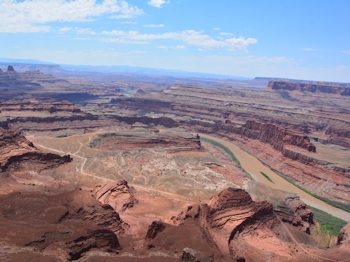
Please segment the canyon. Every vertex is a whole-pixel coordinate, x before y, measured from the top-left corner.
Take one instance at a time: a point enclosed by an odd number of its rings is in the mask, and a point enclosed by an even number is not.
[[[350,256],[348,224],[336,236],[320,231],[321,226],[309,205],[321,209],[330,201],[345,213],[350,211],[350,121],[349,84],[335,83],[320,83],[300,80],[260,78],[242,81],[150,76],[145,74],[76,72],[61,69],[57,66],[12,65],[0,72],[0,202],[1,238],[0,259],[7,261],[21,261],[28,258],[37,261],[137,261],[279,261],[345,261]],[[253,158],[260,162],[255,171],[250,171],[244,163],[236,162],[224,147],[231,148],[231,144],[238,146]],[[292,184],[302,190],[298,194],[288,191]],[[311,193],[320,203],[306,201]],[[261,173],[267,175],[272,181],[268,181]]]

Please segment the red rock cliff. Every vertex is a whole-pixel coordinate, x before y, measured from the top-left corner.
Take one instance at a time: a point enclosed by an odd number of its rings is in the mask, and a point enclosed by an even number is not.
[[[248,138],[260,140],[260,141],[271,145],[277,150],[283,152],[284,148],[284,145],[291,145],[306,149],[310,152],[316,152],[316,148],[314,144],[310,142],[309,137],[301,133],[288,129],[283,128],[273,124],[267,124],[256,122],[257,121],[248,120],[242,127],[235,126],[229,123],[225,124],[221,124],[201,123],[194,122],[191,124],[197,125],[199,124],[206,127],[211,127],[215,131],[222,131],[229,132],[241,135]],[[206,132],[201,130],[200,130],[202,132]]]
[[[36,170],[38,171],[56,166],[66,162],[69,162],[73,159],[68,155],[62,157],[58,155],[49,153],[45,154],[41,152],[29,141],[23,136],[15,132],[3,129],[0,129],[0,170],[4,171],[10,167],[12,167],[17,170],[21,169],[22,162],[33,162]]]
[[[274,81],[269,81],[268,87],[269,87],[273,90],[299,91],[304,92],[304,91],[314,93],[336,94],[340,94],[341,95],[346,96],[350,95],[350,87],[347,87],[329,84],[320,84],[302,83],[289,81],[285,81],[281,80],[276,81],[272,80]]]

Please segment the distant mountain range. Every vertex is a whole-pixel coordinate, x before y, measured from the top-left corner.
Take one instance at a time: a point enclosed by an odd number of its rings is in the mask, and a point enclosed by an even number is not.
[[[69,71],[79,72],[83,73],[83,72],[112,73],[133,73],[149,75],[166,76],[170,77],[193,78],[223,79],[240,80],[251,80],[252,78],[228,75],[212,74],[209,73],[191,72],[179,70],[172,70],[152,68],[140,67],[135,67],[123,65],[101,66],[79,65],[58,64],[32,59],[20,59],[4,58],[0,58],[0,68],[4,69],[5,65],[9,64],[13,65],[16,71],[16,64],[19,71],[30,68],[30,70],[39,70],[45,73],[47,70],[44,65],[47,65],[54,66],[56,70],[60,68],[61,73]],[[43,64],[43,67],[39,66]]]
[[[31,64],[38,64],[45,65],[49,64],[50,65],[54,65],[54,63],[41,61],[40,60],[30,59],[20,59],[4,58],[0,58],[0,63],[14,63]]]

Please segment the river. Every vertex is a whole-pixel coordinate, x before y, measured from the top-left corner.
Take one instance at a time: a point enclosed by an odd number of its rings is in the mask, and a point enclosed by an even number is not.
[[[283,190],[289,192],[296,193],[306,204],[324,211],[346,221],[350,221],[350,213],[332,206],[310,195],[284,179],[277,174],[253,156],[249,154],[232,143],[206,134],[198,134],[202,137],[211,139],[220,143],[224,145],[229,148],[240,162],[243,169],[250,174],[251,174],[254,179],[272,188]],[[272,183],[265,178],[260,172],[264,173],[270,177],[274,183]]]

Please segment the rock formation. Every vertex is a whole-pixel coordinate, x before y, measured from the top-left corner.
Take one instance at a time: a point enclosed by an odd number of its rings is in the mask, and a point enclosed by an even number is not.
[[[249,231],[258,225],[261,227],[272,227],[273,223],[278,223],[274,214],[272,205],[267,202],[254,203],[248,193],[240,189],[235,189],[229,188],[214,196],[210,200],[207,206],[202,207],[206,215],[206,222],[209,224],[203,223],[207,228],[208,232],[215,241],[217,246],[223,253],[231,255],[234,259],[239,259],[245,256],[235,249],[234,243],[240,234],[244,234],[244,231]]]
[[[314,258],[346,258],[349,252],[344,249],[338,254],[327,252],[314,250],[310,252],[315,242],[300,226],[297,221],[291,222],[296,217],[293,213],[280,212],[276,215],[271,204],[266,201],[254,202],[246,191],[240,189],[228,188],[213,196],[207,203],[193,204],[177,215],[172,217],[170,224],[157,220],[150,225],[145,238],[147,249],[155,251],[165,250],[174,250],[178,252],[182,249],[182,261],[233,261],[283,261],[302,261],[306,259],[313,261]],[[301,217],[306,214],[305,220],[311,223],[312,217],[305,208],[304,211],[300,211]],[[308,254],[297,250],[302,251],[303,243],[309,246]],[[297,206],[297,201],[290,199],[291,205]],[[290,234],[297,240],[297,244],[291,239]]]
[[[166,225],[160,221],[153,221],[151,225],[149,227],[147,231],[145,239],[147,240],[151,240],[153,239],[166,228]]]
[[[309,234],[310,234],[310,226],[315,224],[314,217],[311,209],[307,207],[305,203],[300,200],[300,197],[293,194],[290,194],[290,196],[287,196],[285,200],[290,209],[294,212],[294,215],[291,215],[287,216],[282,213],[278,214],[282,217],[282,221],[285,221],[290,223],[295,227],[299,228],[299,229],[304,231]]]
[[[281,90],[294,91],[307,92],[314,93],[335,94],[339,94],[343,96],[347,96],[350,95],[350,88],[349,86],[345,87],[333,84],[316,84],[304,83],[288,81],[279,80],[277,81],[269,81],[268,87],[269,87],[273,90]]]
[[[121,181],[113,182],[106,184],[102,186],[97,186],[92,195],[103,204],[107,204],[113,206],[114,209],[120,212],[124,211],[129,208],[131,208],[136,204],[138,204],[138,200],[136,197],[136,190],[128,185],[127,181],[123,180]]]
[[[3,171],[10,169],[14,171],[29,170],[28,165],[31,165],[31,169],[39,172],[45,169],[50,169],[64,163],[70,162],[73,159],[68,155],[62,157],[58,155],[49,153],[42,153],[29,141],[24,137],[15,132],[3,129],[0,129],[0,170]]]
[[[54,100],[48,101],[20,101],[16,100],[16,101],[9,100],[4,102],[0,104],[0,110],[4,112],[9,111],[19,111],[24,112],[28,111],[39,112],[49,112],[50,114],[58,112],[75,113],[81,113],[81,109],[68,101],[64,101],[58,102]]]
[[[165,148],[169,152],[192,151],[201,150],[201,143],[199,137],[191,134],[180,128],[174,128],[160,133],[158,132],[152,132],[152,129],[138,127],[125,131],[101,134],[89,144],[91,148],[98,148],[110,151],[119,150],[131,150],[139,148]]]
[[[282,190],[273,189],[261,183],[251,181],[248,186],[247,191],[255,202],[267,201],[273,205],[273,209],[276,215],[284,222],[289,223],[303,232],[310,234],[311,227],[315,224],[314,216],[312,210],[306,206],[306,204],[302,201],[301,201],[299,196],[293,193],[286,192]]]
[[[212,260],[212,258],[206,255],[201,252],[198,252],[193,249],[189,248],[184,248],[183,253],[181,258],[181,262],[211,262]]]
[[[2,233],[0,237],[1,241],[13,249],[18,249],[17,255],[9,253],[6,255],[13,258],[17,257],[18,261],[34,259],[39,256],[35,254],[41,252],[56,256],[60,261],[65,260],[77,260],[86,252],[93,250],[108,252],[117,253],[121,248],[117,235],[123,234],[128,227],[120,218],[118,214],[108,205],[101,205],[87,192],[78,189],[53,195],[37,193],[14,193],[0,197],[0,229]],[[20,250],[26,246],[26,251]]]
[[[9,65],[7,69],[8,74],[10,72],[15,72],[14,68],[12,67],[14,66]]]
[[[306,149],[310,152],[316,152],[316,147],[312,144],[307,136],[297,132],[283,128],[277,126],[272,124],[265,124],[253,121],[248,121],[236,132],[242,135],[253,139],[257,139],[265,143],[272,145],[276,150],[281,151],[283,150],[284,145],[292,145]]]
[[[15,66],[17,71],[21,73],[26,72],[35,72],[40,71],[46,74],[57,73],[62,73],[65,71],[58,65],[40,64],[20,63],[13,63],[12,66]],[[0,66],[6,66],[7,64],[3,62],[0,62]]]
[[[329,138],[325,141],[323,142],[327,143],[336,144],[342,146],[346,148],[350,148],[350,132],[348,129],[338,128],[336,129],[332,127],[329,127],[325,132],[326,135],[329,135]]]
[[[346,226],[342,228],[338,236],[337,241],[337,245],[341,245],[349,247],[350,243],[350,221]]]
[[[316,148],[314,144],[310,142],[309,137],[299,132],[283,128],[273,124],[266,124],[250,120],[243,125],[239,127],[235,125],[229,123],[225,124],[215,123],[207,123],[196,121],[192,121],[191,124],[199,126],[203,126],[205,128],[198,128],[198,131],[203,132],[209,132],[208,127],[209,127],[216,132],[224,132],[228,134],[232,133],[241,135],[241,136],[249,138],[258,140],[264,143],[270,144],[272,146],[278,151],[283,152],[285,145],[291,145],[305,149],[310,152],[316,152]]]

